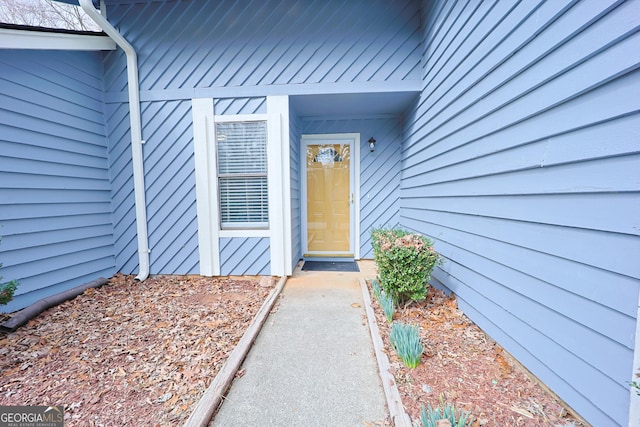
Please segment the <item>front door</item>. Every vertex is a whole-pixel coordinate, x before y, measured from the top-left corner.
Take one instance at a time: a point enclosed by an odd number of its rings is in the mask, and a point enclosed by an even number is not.
[[[304,163],[305,167],[303,171],[306,185],[303,197],[303,210],[306,214],[306,220],[303,229],[304,250],[306,256],[353,256],[353,214],[354,198],[352,173],[353,145],[353,140],[347,139],[313,139],[313,135],[303,139]]]

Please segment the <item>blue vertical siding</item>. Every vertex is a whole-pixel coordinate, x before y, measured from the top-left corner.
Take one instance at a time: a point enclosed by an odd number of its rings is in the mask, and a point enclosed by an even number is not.
[[[291,234],[292,268],[294,268],[297,263],[302,257],[302,244],[301,227],[302,223],[301,188],[301,175],[300,154],[301,134],[302,124],[294,109],[290,104],[289,124],[290,146],[290,185],[291,197],[291,224],[292,230]]]
[[[360,133],[360,168],[361,191],[360,196],[360,255],[362,259],[373,258],[370,233],[372,228],[383,226],[393,226],[399,223],[400,168],[401,158],[402,124],[400,118],[382,116],[377,118],[329,119],[303,119],[302,124],[302,134],[348,133]],[[377,140],[375,152],[370,152],[367,140],[373,136]]]
[[[0,244],[0,262],[5,265],[0,271],[5,280],[17,279],[20,283],[15,300],[0,309],[10,312],[24,307],[42,298],[103,276],[110,277],[115,271],[108,160],[102,87],[102,68],[99,53],[0,50],[0,234],[3,238]]]
[[[592,424],[600,426],[627,426],[630,391],[627,382],[631,378],[640,272],[637,256],[640,251],[640,196],[640,142],[637,137],[640,106],[640,53],[640,2],[467,2],[440,1],[425,5],[423,56],[424,88],[418,104],[406,120],[402,152],[401,225],[431,236],[447,262],[433,274],[435,280],[457,293],[461,309]]]
[[[220,253],[221,275],[225,276],[230,275],[270,275],[270,255],[269,251],[270,243],[270,238],[220,238]]]

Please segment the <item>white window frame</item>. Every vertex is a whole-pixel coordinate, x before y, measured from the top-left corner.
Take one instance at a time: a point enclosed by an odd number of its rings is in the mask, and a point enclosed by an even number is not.
[[[227,227],[223,228],[221,219],[219,213],[217,218],[220,237],[267,237],[271,234],[268,231],[270,227],[271,212],[269,212],[269,221],[265,224],[256,224],[250,223],[233,227]],[[214,128],[214,141],[217,141],[216,129],[216,125],[220,123],[257,122],[265,122],[267,126],[267,181],[268,181],[269,171],[270,166],[268,157],[269,143],[269,123],[267,114],[255,114],[253,115],[222,115],[214,116],[213,126]],[[214,143],[215,154],[216,158],[215,169],[215,183],[210,184],[214,187],[218,205],[218,214],[221,210],[221,196],[219,186],[219,175],[217,167],[217,144]],[[269,183],[267,182],[267,190],[269,193]],[[245,232],[249,234],[244,236]],[[261,235],[256,236],[256,233]]]
[[[270,241],[270,257],[271,275],[283,276],[292,274],[291,214],[289,112],[289,99],[287,95],[266,96],[267,114],[214,115],[214,98],[192,98],[192,116],[193,120],[197,215],[200,274],[204,276],[220,276],[220,238],[233,238],[268,237]],[[267,121],[267,180],[269,211],[269,227],[257,229],[221,229],[217,167],[217,151],[215,135],[215,122]]]

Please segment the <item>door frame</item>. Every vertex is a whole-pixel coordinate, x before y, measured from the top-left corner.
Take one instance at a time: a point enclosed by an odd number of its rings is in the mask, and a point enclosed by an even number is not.
[[[350,193],[353,194],[353,202],[350,208],[350,251],[356,260],[360,259],[360,133],[336,133],[334,134],[302,134],[300,144],[300,165],[301,185],[300,189],[301,211],[301,247],[303,255],[309,254],[308,248],[307,199],[307,186],[306,149],[307,145],[312,144],[324,143],[328,144],[335,143],[336,140],[349,140],[351,147],[350,176]],[[325,254],[319,253],[312,254],[318,258]],[[327,257],[332,257],[333,253],[326,253]]]

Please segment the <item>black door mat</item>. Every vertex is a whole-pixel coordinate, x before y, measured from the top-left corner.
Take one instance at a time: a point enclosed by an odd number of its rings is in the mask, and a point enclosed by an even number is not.
[[[319,271],[342,272],[359,272],[359,269],[357,263],[353,261],[340,261],[336,262],[326,261],[305,261],[302,268],[303,271]]]

